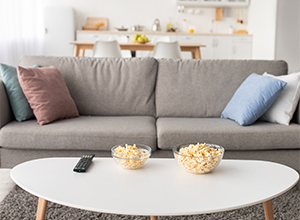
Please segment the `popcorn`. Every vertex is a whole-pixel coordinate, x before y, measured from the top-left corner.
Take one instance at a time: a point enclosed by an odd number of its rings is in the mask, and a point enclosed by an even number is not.
[[[134,146],[128,145],[126,143],[125,147],[119,146],[114,150],[114,152],[113,156],[115,156],[115,160],[124,168],[129,169],[136,169],[143,165],[146,161],[150,155],[149,154],[146,150],[139,150],[136,146],[136,144],[132,145]],[[121,158],[126,158],[124,159],[119,159]]]
[[[179,154],[175,154],[175,157],[179,164],[185,169],[190,172],[195,173],[205,173],[209,172],[217,166],[222,158],[223,150],[219,149],[215,149],[208,146],[206,146],[206,143],[202,144],[197,143],[196,145],[191,144],[187,147],[182,148],[179,150]]]

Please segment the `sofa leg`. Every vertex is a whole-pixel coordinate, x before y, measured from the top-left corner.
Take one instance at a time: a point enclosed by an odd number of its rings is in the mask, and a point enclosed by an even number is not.
[[[159,218],[156,216],[150,216],[150,220],[157,220]]]

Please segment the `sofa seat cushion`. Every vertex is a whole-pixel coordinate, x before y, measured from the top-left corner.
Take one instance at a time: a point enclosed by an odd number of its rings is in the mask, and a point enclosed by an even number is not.
[[[158,118],[157,123],[157,128],[158,148],[165,150],[170,149],[178,143],[197,142],[202,142],[217,144],[223,146],[227,150],[260,150],[283,149],[300,149],[300,128],[299,124],[292,123],[288,126],[266,122],[258,121],[249,126],[241,126],[232,120],[219,118],[169,118]]]
[[[0,131],[0,139],[1,147],[5,148],[24,149],[62,150],[110,150],[114,145],[128,143],[138,143],[145,144],[151,147],[153,151],[156,149],[156,137],[155,118],[150,116],[96,117],[98,116],[81,116],[79,117],[58,121],[42,126],[38,125],[36,120],[31,120],[20,123],[15,121],[4,126]]]

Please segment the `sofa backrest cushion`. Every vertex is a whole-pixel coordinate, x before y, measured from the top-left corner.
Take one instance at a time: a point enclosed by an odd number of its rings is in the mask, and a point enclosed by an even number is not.
[[[80,115],[105,116],[125,116],[140,115],[155,116],[155,110],[154,91],[157,73],[157,61],[153,58],[137,58],[127,59],[105,58],[73,57],[30,56],[22,56],[20,65],[37,64],[42,67],[55,66],[61,73],[66,83],[72,97],[76,105]]]
[[[237,89],[248,76],[253,73],[262,74],[265,72],[271,72],[275,75],[282,75],[287,74],[287,63],[284,61],[247,60],[182,60],[158,59],[158,71],[156,87],[156,109],[157,117],[220,117],[222,112],[230,100]]]

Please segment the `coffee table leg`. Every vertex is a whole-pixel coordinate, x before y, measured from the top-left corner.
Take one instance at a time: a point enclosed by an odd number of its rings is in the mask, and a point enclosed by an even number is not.
[[[269,201],[263,202],[264,211],[265,215],[265,219],[268,220],[274,220],[274,218],[273,211],[272,200],[267,200]]]
[[[44,199],[40,198],[39,197],[38,204],[36,218],[36,220],[44,220],[45,218],[46,210],[48,201]]]
[[[159,218],[156,216],[150,216],[150,220],[157,220]]]

